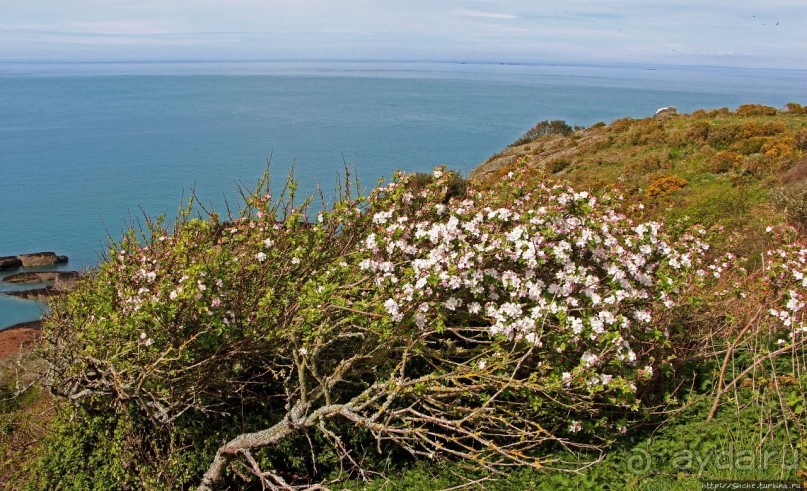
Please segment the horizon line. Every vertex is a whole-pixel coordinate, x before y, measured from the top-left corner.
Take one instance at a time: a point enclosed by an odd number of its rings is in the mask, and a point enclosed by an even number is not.
[[[0,59],[0,64],[84,64],[88,65],[121,64],[154,64],[235,63],[383,63],[398,64],[415,63],[469,65],[524,66],[590,66],[599,67],[610,66],[641,67],[645,66],[679,68],[712,68],[758,70],[807,71],[807,67],[802,68],[784,67],[753,67],[737,65],[699,64],[681,64],[654,62],[608,62],[586,61],[485,60],[463,59],[421,59],[417,58],[407,59],[385,58],[325,58],[314,57],[310,58],[214,58],[210,59],[200,58],[174,58],[156,59],[152,58],[104,59]]]

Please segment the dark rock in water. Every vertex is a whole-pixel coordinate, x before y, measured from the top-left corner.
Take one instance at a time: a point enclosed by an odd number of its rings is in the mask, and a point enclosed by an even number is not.
[[[25,272],[13,274],[3,278],[3,282],[8,283],[19,284],[55,282],[57,287],[61,289],[69,289],[81,275],[76,271],[38,271],[36,272]],[[59,287],[60,283],[68,287]]]
[[[24,272],[10,275],[6,277],[1,280],[5,283],[19,284],[34,283],[39,283],[45,281],[53,281],[50,279],[41,279],[47,275],[41,275],[37,273],[31,272]]]
[[[16,256],[7,256],[3,257],[0,257],[0,270],[7,269],[14,269],[22,266],[22,261]]]
[[[57,255],[53,252],[40,252],[36,253],[26,254],[11,256],[0,257],[0,270],[7,269],[13,269],[21,267],[35,267],[46,266],[68,262],[68,257],[63,255]]]
[[[60,293],[60,290],[53,286],[47,286],[47,287],[18,291],[13,291],[3,292],[7,295],[27,300],[31,300],[44,302],[48,300],[50,297]]]
[[[81,277],[80,273],[76,271],[34,271],[32,272],[24,272],[11,275],[4,278],[2,282],[16,284],[48,283],[52,282],[54,284],[44,287],[18,291],[11,291],[3,292],[7,295],[14,297],[28,300],[45,301],[50,297],[59,293],[71,291],[75,288],[77,280]]]
[[[67,262],[68,258],[65,256],[58,256],[53,252],[37,252],[39,253],[26,254],[20,255],[16,257],[21,261],[23,267],[30,267],[47,266],[59,263]]]

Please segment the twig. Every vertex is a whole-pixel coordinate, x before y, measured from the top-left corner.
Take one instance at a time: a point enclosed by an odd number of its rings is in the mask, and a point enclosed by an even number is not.
[[[729,388],[729,386],[723,388],[723,385],[728,364],[737,345],[746,333],[754,324],[761,313],[764,307],[760,307],[755,314],[749,321],[734,340],[729,348],[726,352],[720,373],[717,385],[717,393],[713,404],[707,417],[707,421],[712,420],[717,411],[722,396]]]

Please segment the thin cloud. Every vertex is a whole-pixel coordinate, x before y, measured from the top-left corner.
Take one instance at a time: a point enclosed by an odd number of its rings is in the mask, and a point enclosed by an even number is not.
[[[7,41],[32,41],[65,44],[75,44],[108,46],[119,45],[142,46],[192,46],[214,44],[236,44],[242,41],[243,33],[180,33],[146,34],[141,35],[133,34],[102,33],[59,31],[29,30],[12,30],[0,29],[0,39]]]
[[[77,32],[108,34],[141,35],[168,34],[177,32],[176,29],[143,22],[112,21],[110,22],[76,22],[69,25]]]
[[[565,61],[670,62],[682,64],[732,64],[744,66],[806,67],[803,30],[807,17],[803,0],[769,0],[762,4],[749,0],[681,1],[670,4],[637,0],[570,0],[562,4],[519,0],[413,0],[404,3],[367,0],[299,0],[291,3],[286,0],[142,0],[135,2],[92,0],[37,0],[33,2],[0,0],[0,59],[68,56],[117,58],[143,56],[176,58],[211,56],[211,46],[227,45],[214,55],[241,58],[246,56],[353,57],[385,58],[543,61],[561,59]],[[93,49],[67,51],[66,43],[98,45]],[[171,49],[181,42],[183,50]],[[706,47],[710,53],[699,54]]]
[[[455,14],[459,16],[466,17],[480,18],[497,19],[506,19],[510,20],[519,18],[518,16],[513,14],[505,13],[488,12],[472,9],[463,8],[455,10]]]
[[[173,28],[158,26],[150,23],[128,22],[75,22],[71,23],[29,24],[8,24],[0,23],[0,30],[7,31],[41,33],[58,33],[84,35],[128,35],[132,36],[145,35],[179,34],[183,32]]]

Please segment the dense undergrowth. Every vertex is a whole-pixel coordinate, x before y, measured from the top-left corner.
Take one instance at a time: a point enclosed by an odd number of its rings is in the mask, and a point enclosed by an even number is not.
[[[795,103],[782,110],[755,105],[640,120],[624,119],[576,131],[561,122],[546,122],[474,172],[470,183],[442,169],[431,175],[401,176],[365,197],[347,195],[316,215],[291,197],[267,198],[265,186],[247,194],[239,216],[194,218],[188,209],[172,229],[155,220],[112,246],[104,264],[72,295],[55,303],[40,354],[51,363],[47,381],[23,391],[7,376],[0,411],[0,484],[12,489],[185,489],[197,486],[217,454],[223,461],[217,487],[303,486],[321,482],[358,489],[442,489],[461,486],[489,489],[697,489],[704,479],[804,479],[807,454],[804,298],[807,293],[807,250],[803,249],[807,210],[807,111]],[[228,453],[223,443],[265,428],[289,430],[281,438]]]

